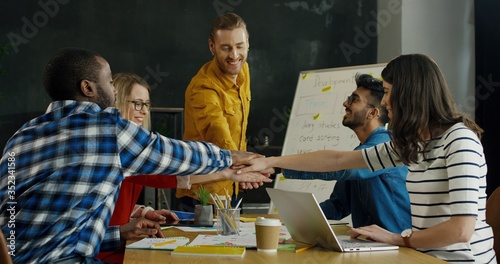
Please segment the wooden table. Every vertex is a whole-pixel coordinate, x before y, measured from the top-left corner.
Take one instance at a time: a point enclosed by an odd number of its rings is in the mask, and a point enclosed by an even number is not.
[[[124,264],[161,263],[191,263],[195,264],[216,263],[224,264],[231,263],[247,263],[251,264],[258,263],[280,263],[287,264],[302,263],[306,264],[311,263],[365,263],[369,264],[404,263],[419,263],[423,264],[436,263],[446,263],[446,262],[417,251],[403,247],[398,250],[384,251],[374,252],[344,253],[327,250],[319,247],[315,247],[299,253],[292,251],[279,251],[275,253],[269,253],[257,252],[257,250],[247,249],[244,258],[222,257],[206,257],[184,256],[171,256],[170,251],[156,250],[131,250],[127,249],[125,252]],[[192,241],[199,233],[182,231],[176,228],[171,228],[163,231],[166,237],[179,236],[187,237]],[[345,235],[349,228],[348,226],[334,226],[333,228],[336,234]],[[291,240],[286,242],[296,244],[298,249],[306,245]],[[279,218],[279,215],[263,215],[267,217]],[[258,215],[243,215],[247,217],[255,217]],[[203,232],[203,234],[212,234],[209,232]]]

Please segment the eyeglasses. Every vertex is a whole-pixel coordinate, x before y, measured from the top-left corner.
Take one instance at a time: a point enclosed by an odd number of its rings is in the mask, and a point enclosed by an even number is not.
[[[347,97],[346,102],[347,100],[347,105],[349,106],[354,102],[364,102],[368,105],[374,108],[377,108],[372,104],[371,104],[367,101],[362,100],[358,97],[360,96],[353,96],[351,95]]]
[[[127,100],[126,102],[133,103],[134,105],[134,109],[137,111],[141,111],[142,109],[143,111],[144,105],[149,112],[151,104],[150,102],[145,102],[137,100],[131,101]]]

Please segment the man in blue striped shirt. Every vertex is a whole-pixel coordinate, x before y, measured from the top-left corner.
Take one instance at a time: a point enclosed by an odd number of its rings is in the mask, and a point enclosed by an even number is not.
[[[49,106],[45,114],[28,122],[16,132],[6,145],[0,164],[1,229],[8,240],[9,251],[15,263],[79,263],[83,262],[94,263],[99,261],[92,258],[100,251],[116,249],[123,240],[138,234],[162,236],[159,225],[142,217],[124,226],[107,228],[121,181],[126,177],[141,174],[159,174],[184,175],[205,174],[223,170],[234,164],[241,164],[256,156],[250,153],[224,150],[206,142],[189,142],[170,139],[149,131],[121,117],[119,111],[114,108],[115,94],[110,66],[103,57],[92,51],[76,48],[66,48],[51,58],[44,71],[44,86],[53,101]],[[232,180],[253,182],[269,180],[262,175],[254,174]]]

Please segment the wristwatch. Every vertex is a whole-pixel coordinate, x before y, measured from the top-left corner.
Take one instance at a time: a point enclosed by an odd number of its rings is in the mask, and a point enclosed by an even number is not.
[[[410,243],[410,237],[411,237],[413,232],[412,229],[406,229],[402,231],[401,236],[403,239],[405,246],[409,248],[413,248]]]

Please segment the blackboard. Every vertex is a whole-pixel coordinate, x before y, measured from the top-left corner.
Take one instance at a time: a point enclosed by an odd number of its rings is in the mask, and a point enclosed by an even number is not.
[[[327,149],[346,150],[353,150],[360,142],[352,130],[343,126],[342,121],[345,111],[343,103],[356,87],[355,77],[356,73],[369,74],[379,79],[385,64],[367,65],[305,71],[300,72],[284,143],[282,155],[298,154]],[[294,191],[313,192],[320,203],[329,198],[336,181],[310,180],[299,180],[285,179],[282,175],[278,175],[275,182],[274,188]]]
[[[207,41],[211,23],[221,13],[234,12],[242,16],[247,24],[250,36],[250,49],[248,57],[250,68],[252,96],[247,137],[254,142],[263,143],[266,135],[271,146],[282,146],[286,128],[285,115],[292,105],[296,76],[301,70],[347,66],[375,63],[377,58],[377,35],[366,36],[366,27],[376,21],[377,2],[366,0],[355,1],[347,0],[325,1],[321,0],[299,1],[273,0],[158,0],[144,1],[138,0],[104,1],[93,0],[81,1],[58,0],[50,1],[27,1],[5,0],[0,2],[0,47],[7,47],[8,54],[0,53],[0,149],[17,129],[30,118],[44,112],[51,101],[42,87],[42,72],[49,58],[60,48],[71,46],[83,47],[97,51],[107,59],[113,72],[134,72],[145,78],[152,88],[151,99],[154,107],[184,108],[184,92],[191,79],[205,62],[212,58]],[[366,37],[359,43],[360,35]],[[8,48],[12,42],[14,47]]]

